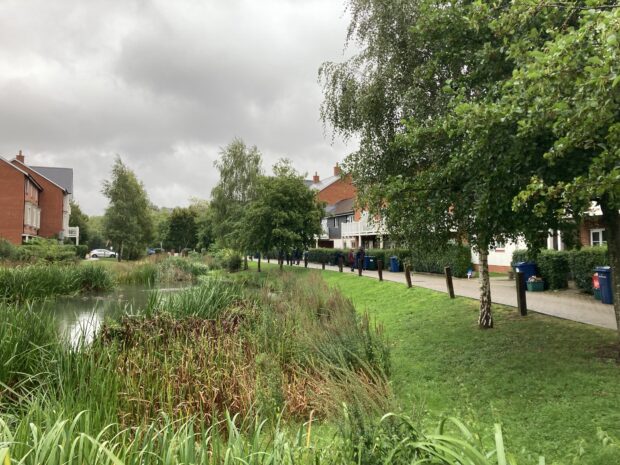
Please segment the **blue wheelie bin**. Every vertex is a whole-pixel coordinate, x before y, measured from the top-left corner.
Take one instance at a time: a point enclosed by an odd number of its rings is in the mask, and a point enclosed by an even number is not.
[[[389,271],[392,272],[399,272],[399,268],[398,257],[394,256],[393,256],[391,257],[390,258],[390,267]]]
[[[376,257],[374,256],[370,256],[366,255],[365,258],[364,268],[367,270],[376,270],[377,268],[376,261]]]
[[[532,262],[520,262],[515,264],[515,271],[524,273],[526,283],[529,279],[529,278],[536,275],[536,264]]]
[[[603,267],[597,267],[595,270],[598,275],[599,282],[601,294],[601,302],[604,304],[613,304],[612,272],[610,266],[605,266]]]

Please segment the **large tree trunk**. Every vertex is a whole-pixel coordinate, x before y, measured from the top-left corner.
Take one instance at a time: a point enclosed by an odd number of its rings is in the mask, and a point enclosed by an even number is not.
[[[606,225],[607,240],[610,262],[612,270],[612,285],[614,304],[614,310],[618,331],[620,334],[620,215],[617,208],[610,207],[605,202],[601,202],[601,207],[604,217],[604,221]]]
[[[478,320],[479,327],[485,329],[493,327],[493,321],[491,309],[491,294],[489,274],[488,263],[488,248],[479,251],[480,265],[480,305],[479,322]]]

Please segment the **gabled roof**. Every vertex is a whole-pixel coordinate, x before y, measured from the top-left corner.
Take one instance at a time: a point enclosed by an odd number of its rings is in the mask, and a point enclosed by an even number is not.
[[[317,183],[315,183],[311,180],[304,181],[307,183],[310,182],[309,187],[314,190],[321,191],[337,181],[342,178],[339,176],[331,176]]]
[[[22,174],[27,178],[41,191],[43,191],[43,189],[41,185],[27,172],[23,170],[16,166],[8,160],[0,156],[0,161],[5,163]]]
[[[25,167],[31,169],[51,183],[62,190],[67,193],[70,193],[67,189],[53,180],[47,177],[47,176],[30,166],[26,165],[22,162],[16,158],[11,161],[11,163],[16,162]],[[72,175],[72,170],[70,170],[71,172],[71,177]]]
[[[71,168],[45,167],[37,166],[30,166],[30,168],[34,170],[44,177],[48,179],[58,185],[64,188],[69,194],[73,194],[73,169]]]
[[[333,204],[327,205],[325,211],[328,216],[340,216],[350,214],[354,212],[355,199],[351,198],[349,199],[345,199]]]

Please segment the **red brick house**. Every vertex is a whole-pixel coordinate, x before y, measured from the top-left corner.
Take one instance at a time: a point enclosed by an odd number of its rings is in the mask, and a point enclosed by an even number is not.
[[[70,210],[70,203],[73,187],[73,173],[71,169],[63,168],[33,167],[25,164],[25,158],[21,151],[16,158],[10,161],[0,157],[0,236],[17,245],[34,237],[55,238],[62,239],[68,235]]]

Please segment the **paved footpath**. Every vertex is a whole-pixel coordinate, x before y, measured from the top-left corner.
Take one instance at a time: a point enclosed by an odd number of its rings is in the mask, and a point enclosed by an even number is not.
[[[612,329],[617,328],[612,305],[605,305],[596,300],[591,296],[572,289],[557,291],[535,292],[526,292],[527,308],[531,311],[596,326]],[[505,305],[516,307],[517,301],[515,281],[504,278],[491,278],[491,288],[492,302]],[[446,283],[444,275],[437,275],[421,273],[412,273],[412,285],[447,293]],[[479,299],[479,285],[477,279],[465,279],[453,278],[455,295]],[[383,275],[384,280],[406,284],[404,273],[394,273],[384,270]],[[363,271],[363,277],[378,279],[378,271]],[[321,265],[309,263],[308,268],[321,269]],[[338,267],[326,265],[326,270],[337,271]],[[345,268],[345,273],[351,273],[350,269]]]

